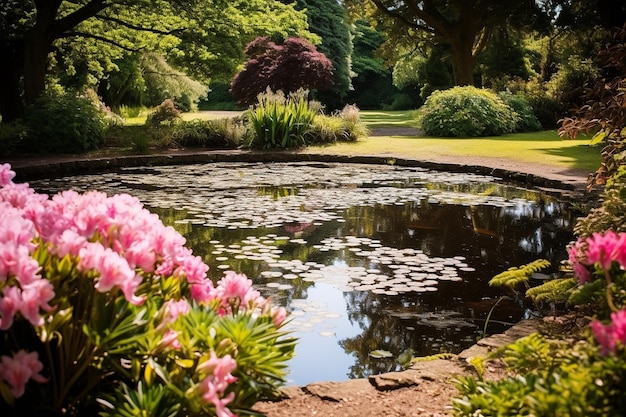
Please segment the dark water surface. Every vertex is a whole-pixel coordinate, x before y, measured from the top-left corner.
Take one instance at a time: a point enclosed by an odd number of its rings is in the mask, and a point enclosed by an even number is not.
[[[47,193],[70,189],[132,194],[187,238],[188,245],[209,264],[211,278],[217,281],[224,270],[243,271],[263,294],[291,311],[290,327],[300,339],[294,360],[290,363],[289,383],[300,385],[323,380],[343,380],[399,369],[397,356],[412,350],[417,357],[443,352],[457,353],[473,344],[483,333],[488,313],[505,291],[487,286],[490,278],[503,270],[541,258],[551,260],[555,266],[566,257],[565,246],[574,237],[571,231],[578,214],[567,205],[537,192],[503,185],[496,178],[467,174],[456,174],[406,167],[309,163],[269,164],[221,163],[200,165],[132,168],[118,172],[31,182],[31,187]],[[499,302],[488,323],[487,333],[499,332],[530,314],[530,308],[511,297]],[[375,350],[389,351],[394,358],[374,358],[369,353]]]

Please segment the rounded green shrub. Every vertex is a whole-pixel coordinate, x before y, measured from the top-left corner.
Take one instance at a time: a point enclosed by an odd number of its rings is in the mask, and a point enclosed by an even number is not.
[[[521,94],[514,94],[506,92],[500,92],[498,95],[509,107],[517,113],[518,119],[515,128],[515,132],[530,132],[542,130],[542,125],[536,116],[533,108],[529,101]]]
[[[34,104],[28,107],[24,116],[24,124],[27,129],[27,136],[20,146],[21,150],[29,152],[58,153],[78,153],[96,149],[104,142],[105,134],[108,125],[105,114],[88,97],[80,96],[70,92],[62,93],[46,94],[37,99]]]
[[[458,137],[497,136],[515,131],[518,115],[492,91],[468,86],[435,91],[426,101],[424,105],[419,111],[422,129],[430,136]]]

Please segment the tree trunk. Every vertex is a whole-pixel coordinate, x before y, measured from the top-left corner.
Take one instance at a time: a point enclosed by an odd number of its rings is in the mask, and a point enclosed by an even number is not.
[[[1,48],[0,49],[0,115],[3,123],[8,123],[20,118],[23,114],[24,108],[20,92],[20,83],[23,67],[23,44],[20,42],[13,42]]]
[[[474,79],[475,59],[473,55],[474,40],[474,36],[467,36],[471,34],[458,31],[453,36],[449,37],[452,59],[453,72],[455,85],[460,86],[474,85]]]

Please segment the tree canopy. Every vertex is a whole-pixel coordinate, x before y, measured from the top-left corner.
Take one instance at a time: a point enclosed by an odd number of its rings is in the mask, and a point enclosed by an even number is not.
[[[230,77],[242,62],[244,45],[259,35],[268,35],[278,38],[300,36],[318,40],[307,31],[306,14],[275,0],[90,0],[0,0],[0,113],[6,122],[22,115],[24,102],[30,103],[43,92],[51,69],[61,69],[73,76],[79,71],[88,80],[90,73],[96,78],[116,69],[115,61],[127,54],[142,52],[159,52],[165,56],[168,62],[194,77],[205,80],[211,77]]]
[[[437,43],[445,44],[449,47],[452,63],[455,85],[474,85],[474,70],[477,55],[486,47],[495,27],[511,20],[511,16],[524,17],[535,16],[538,12],[538,7],[533,0],[478,0],[474,1],[458,0],[443,1],[439,0],[428,0],[419,2],[387,0],[346,0],[346,3],[354,13],[358,10],[370,10],[378,20],[391,19],[393,23],[409,31],[408,36],[422,33],[430,35]]]
[[[231,92],[236,101],[242,104],[251,104],[255,102],[258,94],[263,92],[268,88],[274,91],[280,90],[287,94],[302,89],[323,89],[331,87],[333,82],[333,66],[331,61],[306,40],[301,38],[289,38],[282,44],[278,44],[272,41],[267,37],[259,37],[250,43],[246,48],[246,53],[250,58],[246,63],[244,69],[235,76],[231,84]]]

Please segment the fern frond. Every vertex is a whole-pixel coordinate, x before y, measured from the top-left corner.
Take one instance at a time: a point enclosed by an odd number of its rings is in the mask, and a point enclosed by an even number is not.
[[[473,366],[477,373],[480,380],[481,379],[482,380],[485,370],[485,358],[480,356],[476,356],[469,359],[468,363]]]
[[[525,294],[535,302],[562,302],[567,301],[570,296],[571,292],[577,285],[576,278],[565,278],[550,280],[541,285],[527,290]]]
[[[550,262],[544,259],[538,259],[528,264],[518,267],[511,268],[493,277],[488,284],[491,286],[504,286],[512,289],[519,284],[526,284],[530,277],[530,275],[549,266]]]

